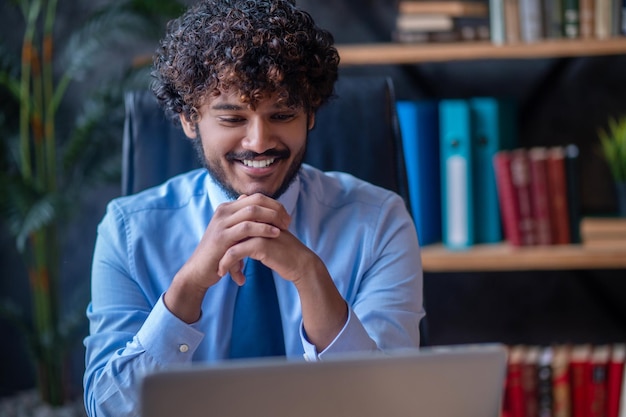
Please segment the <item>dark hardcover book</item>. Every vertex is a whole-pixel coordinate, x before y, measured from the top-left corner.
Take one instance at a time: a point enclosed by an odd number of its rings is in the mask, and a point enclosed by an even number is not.
[[[520,221],[519,206],[517,200],[517,194],[513,184],[510,167],[511,159],[510,151],[498,151],[494,157],[493,162],[496,178],[496,182],[501,215],[505,238],[512,246],[522,246],[522,238],[521,231],[519,227]]]
[[[567,189],[564,149],[563,147],[554,147],[549,149],[548,162],[548,181],[551,198],[550,199],[551,215],[550,220],[552,227],[552,236],[554,244],[567,244],[571,243],[570,232],[570,226],[568,210]]]
[[[538,417],[553,417],[553,403],[554,399],[553,394],[553,371],[552,362],[553,352],[552,347],[543,347],[541,351],[537,368],[537,390],[538,412]]]
[[[530,163],[527,150],[523,148],[516,148],[511,153],[511,160],[510,167],[512,180],[517,196],[517,200],[519,211],[519,228],[521,233],[522,245],[535,245],[535,220],[533,216],[532,209],[533,205],[532,201],[531,182]]]
[[[552,244],[552,237],[550,217],[550,213],[547,165],[547,148],[543,147],[533,147],[528,152],[530,164],[532,201],[532,211],[535,224],[535,236],[537,245],[548,245]]]
[[[580,35],[579,5],[579,4],[579,0],[563,0],[562,9],[563,33],[564,37],[569,38],[578,38]]]
[[[580,186],[580,175],[579,148],[574,143],[566,146],[564,150],[565,154],[565,172],[567,187],[567,193],[570,239],[571,243],[581,243],[580,227],[581,219]]]

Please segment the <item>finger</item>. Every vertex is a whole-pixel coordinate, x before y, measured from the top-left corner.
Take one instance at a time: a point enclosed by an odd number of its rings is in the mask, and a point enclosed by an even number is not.
[[[268,239],[264,238],[251,238],[230,247],[226,252],[218,264],[218,273],[222,275],[238,267],[241,271],[242,265],[240,264],[244,258],[249,257],[263,262],[267,249]]]
[[[239,221],[249,220],[271,224],[282,229],[287,229],[291,221],[290,216],[282,204],[276,200],[259,193],[248,196],[241,195],[236,201],[232,203],[234,212],[233,217]]]
[[[243,269],[243,260],[240,260],[240,261],[236,263],[234,267],[232,267],[229,271],[231,278],[238,286],[241,286],[245,284],[246,278],[242,271]]]

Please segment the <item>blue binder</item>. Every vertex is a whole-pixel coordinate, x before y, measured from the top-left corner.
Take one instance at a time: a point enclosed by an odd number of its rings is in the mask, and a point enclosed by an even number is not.
[[[402,137],[409,189],[409,195],[413,218],[416,225],[420,245],[425,245],[441,241],[441,210],[440,187],[439,138],[438,102],[434,101],[420,100],[402,100],[397,102],[397,110]]]
[[[517,142],[516,137],[515,108],[512,101],[500,98],[490,97],[470,98],[469,103],[471,109],[473,132],[473,187],[475,222],[474,227],[475,243],[491,243],[500,242],[503,238],[500,213],[495,174],[492,161],[496,151],[503,149],[512,149]]]
[[[466,249],[474,244],[473,172],[472,167],[472,124],[470,108],[468,101],[460,99],[444,99],[439,102],[440,126],[440,147],[442,210],[442,224],[443,244],[450,249]]]

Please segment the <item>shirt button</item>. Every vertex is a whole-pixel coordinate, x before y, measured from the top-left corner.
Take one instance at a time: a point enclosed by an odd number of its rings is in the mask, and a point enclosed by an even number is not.
[[[179,351],[182,353],[184,353],[188,352],[189,348],[190,347],[186,344],[180,344],[179,347]]]

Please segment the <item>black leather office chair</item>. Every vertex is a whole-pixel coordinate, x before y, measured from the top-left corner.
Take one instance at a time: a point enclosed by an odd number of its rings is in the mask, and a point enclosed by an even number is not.
[[[394,90],[391,78],[378,76],[359,76],[355,77],[340,77],[335,88],[335,97],[317,112],[315,126],[309,133],[306,162],[323,170],[334,170],[348,172],[360,178],[398,193],[405,201],[410,212],[407,178],[401,136],[396,111]],[[122,194],[127,195],[161,183],[175,175],[200,166],[195,151],[181,129],[165,117],[150,91],[128,92],[126,98],[126,121],[124,130]],[[421,321],[421,335],[422,345],[427,344],[426,319]]]

